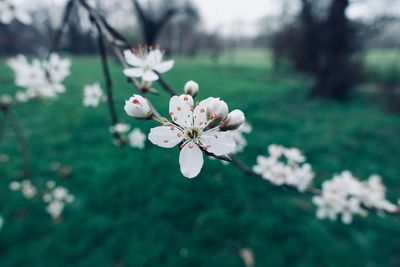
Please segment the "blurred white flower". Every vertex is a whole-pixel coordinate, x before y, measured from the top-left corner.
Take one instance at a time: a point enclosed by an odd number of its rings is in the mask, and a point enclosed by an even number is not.
[[[137,78],[141,77],[144,81],[155,81],[159,79],[158,73],[164,73],[173,68],[174,62],[173,60],[163,61],[164,54],[159,48],[153,49],[144,46],[137,49],[128,50],[124,51],[125,61],[134,68],[129,68],[124,70],[124,74],[129,77]]]
[[[102,90],[99,83],[95,83],[91,85],[86,85],[84,88],[84,94],[83,105],[87,107],[96,107],[99,105],[101,98],[103,94]]]
[[[0,214],[0,230],[3,228],[4,224],[4,220],[2,216]]]
[[[304,192],[309,186],[314,178],[314,174],[310,165],[306,163],[303,164],[305,158],[299,150],[294,148],[287,148],[277,145],[271,145],[267,148],[271,156],[267,157],[261,155],[257,157],[257,165],[253,166],[253,171],[261,175],[265,179],[276,185],[287,185],[295,187],[301,192]]]
[[[332,220],[336,220],[340,216],[341,221],[346,224],[351,224],[354,215],[366,216],[367,212],[366,208],[371,208],[383,212],[392,212],[396,211],[397,207],[386,199],[385,194],[385,189],[381,182],[381,178],[379,176],[373,175],[365,182],[361,182],[348,171],[343,171],[342,173],[323,183],[321,195],[313,197],[313,201],[317,208],[317,218],[322,219],[328,218]]]
[[[146,135],[138,128],[134,128],[129,134],[129,142],[132,147],[135,148],[143,149],[145,147]]]
[[[110,127],[110,132],[113,133],[117,133],[122,134],[127,133],[130,129],[131,127],[127,124],[123,123],[119,123],[115,125]]]
[[[217,105],[222,101],[216,102],[214,98],[209,98],[200,102],[196,106],[192,106],[193,100],[190,95],[183,95],[181,96],[174,96],[170,99],[169,108],[169,113],[173,122],[165,121],[163,126],[156,127],[152,129],[148,137],[153,144],[166,148],[172,148],[180,143],[181,150],[179,158],[180,168],[183,175],[188,178],[194,178],[199,174],[203,165],[203,157],[202,150],[206,151],[215,155],[220,156],[232,153],[236,147],[234,140],[224,133],[219,131],[219,125],[215,127],[209,126],[219,117],[213,115],[220,114],[222,109]],[[213,103],[211,116],[207,117],[207,111],[210,103]],[[219,111],[216,113],[213,111]]]
[[[31,24],[32,22],[32,18],[24,6],[22,2],[18,2],[14,0],[1,0],[0,3],[0,22],[4,24],[10,24],[14,19],[18,20],[22,23],[27,24]]]
[[[13,191],[21,191],[22,194],[25,198],[30,199],[36,196],[37,192],[37,188],[28,180],[24,180],[20,182],[16,181],[14,181],[9,184],[9,188]]]
[[[244,149],[247,145],[247,141],[245,137],[244,138],[244,134],[249,134],[252,130],[252,129],[251,125],[245,122],[237,129],[235,130],[226,131],[226,135],[230,137],[235,141],[236,145],[235,151],[232,152],[232,154],[243,152]]]
[[[20,55],[8,60],[8,65],[13,69],[15,76],[15,84],[26,89],[26,92],[21,91],[17,92],[16,97],[18,102],[25,102],[30,98],[54,98],[59,94],[65,92],[65,87],[62,83],[65,79],[65,78],[69,76],[71,63],[69,59],[61,59],[58,54],[53,53],[48,60],[41,61],[37,59],[33,59],[31,64],[24,55]]]
[[[61,215],[66,205],[71,203],[74,202],[75,197],[71,194],[69,192],[66,188],[61,186],[57,186],[54,181],[48,181],[46,184],[47,190],[45,194],[44,194],[42,198],[45,203],[48,203],[46,207],[46,211],[54,220],[59,218]]]
[[[134,117],[138,119],[148,119],[152,117],[152,111],[149,103],[148,100],[143,97],[139,95],[134,95],[128,100],[126,100],[125,104],[124,109],[128,115]]]

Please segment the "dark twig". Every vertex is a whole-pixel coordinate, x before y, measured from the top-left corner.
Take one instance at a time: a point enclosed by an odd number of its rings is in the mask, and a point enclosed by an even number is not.
[[[156,74],[159,76],[159,80],[158,80],[159,82],[166,91],[172,96],[177,95],[177,92],[163,79],[159,73]]]
[[[99,50],[101,58],[103,73],[105,79],[107,95],[107,101],[109,109],[111,120],[112,126],[116,126],[119,122],[115,106],[113,90],[113,84],[111,76],[109,67],[107,54],[103,33],[101,27],[91,15],[91,20],[96,27],[98,31],[98,40]],[[119,132],[113,130],[113,135],[115,139],[119,141],[121,145],[126,143],[124,139]]]
[[[18,142],[20,146],[23,162],[24,175],[24,179],[30,180],[32,172],[30,158],[30,151],[28,142],[23,130],[16,117],[13,113],[9,107],[5,108],[5,113],[7,117],[16,136]]]
[[[75,0],[69,0],[66,5],[64,11],[63,18],[60,26],[55,33],[50,50],[49,51],[49,56],[54,52],[58,52],[60,48],[61,40],[66,27],[67,26],[70,15],[75,2]]]

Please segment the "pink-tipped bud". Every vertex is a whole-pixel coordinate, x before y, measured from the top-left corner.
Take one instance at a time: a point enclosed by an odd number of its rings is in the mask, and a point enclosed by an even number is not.
[[[133,95],[130,99],[126,101],[124,108],[124,109],[128,115],[134,117],[138,119],[150,119],[152,116],[152,111],[150,106],[148,100],[139,95]]]
[[[197,96],[197,95],[199,91],[199,84],[193,81],[189,81],[185,84],[184,89],[184,93],[193,97]]]
[[[221,124],[221,130],[225,130],[223,131],[230,130],[234,130],[239,128],[245,121],[245,117],[244,113],[240,110],[236,109],[229,113],[226,119]]]

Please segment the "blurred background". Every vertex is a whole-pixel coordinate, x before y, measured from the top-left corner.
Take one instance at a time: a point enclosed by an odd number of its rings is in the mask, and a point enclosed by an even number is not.
[[[61,46],[61,54],[72,58],[72,73],[66,82],[67,92],[54,102],[32,103],[19,107],[16,112],[27,132],[33,160],[33,182],[39,184],[51,179],[67,186],[76,198],[61,220],[53,222],[45,212],[39,201],[27,200],[8,189],[9,182],[21,178],[21,161],[13,132],[6,131],[0,147],[0,211],[5,221],[0,233],[0,266],[276,266],[400,266],[400,218],[372,216],[358,219],[349,227],[338,222],[320,221],[315,218],[315,208],[308,197],[247,178],[234,168],[215,161],[207,161],[201,175],[192,181],[179,174],[178,151],[159,149],[147,142],[145,151],[114,147],[109,132],[109,121],[106,104],[94,110],[82,107],[82,89],[85,84],[103,81],[95,31],[91,25],[85,10],[75,7]],[[358,176],[366,179],[371,172],[381,174],[388,189],[388,198],[396,202],[400,193],[400,0],[255,0],[243,1],[221,0],[91,0],[92,4],[119,30],[135,44],[159,45],[176,63],[175,68],[164,76],[179,91],[187,80],[196,80],[200,85],[200,99],[210,96],[218,96],[228,102],[231,109],[241,108],[254,130],[248,137],[248,147],[241,156],[251,167],[257,155],[266,154],[267,145],[274,143],[301,148],[317,173],[316,186],[345,168],[351,170]],[[22,0],[35,19],[30,26],[15,21],[7,25],[0,23],[0,93],[14,94],[18,88],[12,82],[13,74],[6,64],[8,58],[16,55],[43,56],[47,54],[53,36],[62,16],[65,0]],[[147,133],[153,124],[130,120],[123,112],[123,102],[133,91],[122,75],[121,66],[112,61],[112,74],[115,85],[117,110],[123,120]],[[167,113],[168,96],[162,95],[151,100]]]

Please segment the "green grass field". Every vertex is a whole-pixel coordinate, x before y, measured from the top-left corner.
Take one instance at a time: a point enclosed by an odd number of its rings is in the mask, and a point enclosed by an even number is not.
[[[98,58],[74,58],[71,77],[66,82],[68,91],[55,102],[33,103],[18,108],[16,112],[29,137],[34,170],[33,182],[41,188],[46,180],[51,179],[69,188],[77,200],[66,208],[62,222],[55,224],[45,212],[43,203],[38,200],[31,201],[8,189],[9,182],[18,177],[21,164],[16,143],[11,131],[7,131],[0,152],[10,155],[10,162],[0,164],[0,211],[6,222],[0,233],[0,266],[54,267],[58,266],[209,267],[224,267],[245,266],[238,253],[241,248],[253,249],[257,266],[400,266],[400,218],[372,216],[356,219],[350,227],[337,222],[320,221],[315,218],[315,209],[309,198],[243,175],[232,166],[224,166],[216,161],[206,160],[202,173],[193,180],[185,179],[179,172],[178,151],[158,148],[147,142],[145,150],[115,147],[111,142],[108,113],[105,103],[96,109],[82,107],[82,89],[85,84],[103,80]],[[383,112],[376,97],[357,95],[347,102],[307,101],[306,94],[310,86],[309,80],[302,76],[288,73],[273,73],[268,55],[248,53],[236,57],[232,64],[229,54],[214,66],[207,58],[179,59],[174,69],[164,77],[175,87],[180,89],[189,78],[198,81],[201,87],[200,99],[210,96],[218,96],[228,102],[231,109],[238,108],[244,110],[253,128],[246,151],[239,157],[252,166],[257,155],[266,153],[267,145],[274,143],[301,148],[317,173],[316,185],[347,168],[365,180],[371,173],[381,173],[387,186],[389,199],[395,202],[400,196],[400,117]],[[122,76],[120,67],[114,62],[112,72],[115,82],[117,109],[122,119],[147,133],[153,124],[134,120],[125,115],[123,108],[124,99],[134,92]],[[64,178],[49,168],[52,162],[58,162],[72,167],[72,173]],[[167,116],[168,95],[163,93],[150,98]],[[11,71],[2,63],[0,69],[0,79],[11,77]],[[2,84],[0,93],[13,92],[17,89],[10,84]]]

